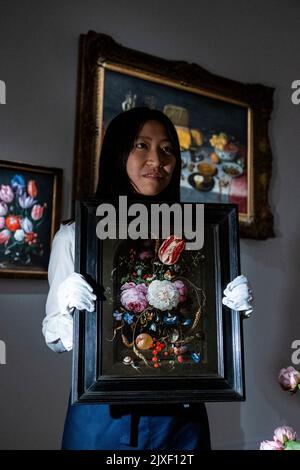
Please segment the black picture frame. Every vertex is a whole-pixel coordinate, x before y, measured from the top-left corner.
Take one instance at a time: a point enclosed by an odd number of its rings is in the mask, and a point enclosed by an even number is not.
[[[85,276],[97,294],[96,312],[74,311],[74,335],[72,389],[72,404],[93,403],[126,404],[161,403],[189,403],[207,401],[245,401],[245,389],[242,321],[240,313],[232,310],[222,304],[223,291],[228,283],[240,274],[240,265],[237,205],[227,204],[204,204],[204,222],[205,236],[202,251],[205,270],[200,272],[208,272],[207,278],[203,277],[207,304],[207,310],[202,317],[206,319],[205,327],[201,324],[205,346],[206,355],[199,365],[190,365],[185,369],[177,369],[171,373],[162,371],[157,375],[154,369],[144,374],[137,370],[121,363],[118,354],[114,354],[112,337],[117,333],[113,324],[109,319],[113,317],[114,305],[109,306],[107,285],[103,283],[106,275],[106,281],[113,266],[122,264],[113,262],[109,245],[117,242],[113,240],[102,240],[97,237],[96,226],[98,219],[96,209],[102,201],[77,202],[76,209],[75,270]],[[116,297],[113,289],[112,297]],[[116,201],[110,201],[116,206]]]

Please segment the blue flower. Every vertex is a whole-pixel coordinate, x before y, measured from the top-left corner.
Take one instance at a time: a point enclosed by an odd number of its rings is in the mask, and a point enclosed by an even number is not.
[[[114,312],[113,315],[117,321],[120,321],[122,318],[122,313],[117,310],[117,311]]]
[[[123,317],[124,321],[129,325],[131,325],[133,323],[134,315],[133,315],[128,312],[126,312]]]
[[[150,330],[156,332],[157,328],[156,324],[152,322],[149,328]]]
[[[189,326],[191,323],[191,319],[185,319],[182,323],[183,326]]]
[[[167,325],[176,325],[178,320],[178,316],[176,315],[172,316],[169,312],[168,315],[169,316],[164,316],[163,318],[163,322]]]
[[[199,363],[201,359],[201,357],[200,353],[193,352],[191,355],[192,359],[195,363]]]
[[[11,180],[11,184],[13,189],[16,191],[19,196],[24,192],[26,185],[25,181],[23,177],[24,176],[18,175],[16,174]]]

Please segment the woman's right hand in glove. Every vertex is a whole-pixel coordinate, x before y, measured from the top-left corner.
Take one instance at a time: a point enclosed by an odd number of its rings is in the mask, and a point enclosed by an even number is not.
[[[81,310],[86,310],[92,313],[95,309],[95,301],[97,297],[93,292],[93,289],[89,283],[85,279],[82,275],[74,272],[67,277],[58,287],[57,294],[58,302],[61,314],[68,314],[72,313],[74,308]]]

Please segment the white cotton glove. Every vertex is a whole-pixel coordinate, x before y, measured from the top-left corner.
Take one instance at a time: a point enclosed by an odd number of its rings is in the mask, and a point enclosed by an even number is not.
[[[59,307],[62,314],[71,314],[74,308],[80,310],[86,310],[92,313],[95,309],[95,301],[97,297],[93,293],[93,289],[88,283],[82,275],[74,272],[67,277],[59,286],[57,291],[57,295]]]
[[[224,296],[222,300],[223,304],[234,310],[242,311],[244,316],[248,317],[252,314],[253,310],[253,298],[252,291],[250,287],[249,283],[246,277],[242,275],[240,275],[227,285],[224,291]]]

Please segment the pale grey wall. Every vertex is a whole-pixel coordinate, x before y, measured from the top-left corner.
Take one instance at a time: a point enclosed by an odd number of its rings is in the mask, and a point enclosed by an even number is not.
[[[291,397],[281,391],[275,382],[279,368],[290,364],[291,341],[300,337],[298,308],[296,298],[299,288],[300,235],[299,208],[299,130],[300,108],[290,103],[290,84],[295,79],[300,79],[299,54],[300,33],[299,29],[300,7],[296,0],[220,1],[216,0],[128,1],[32,1],[0,0],[0,78],[7,84],[7,104],[0,106],[0,158],[61,167],[64,171],[64,216],[69,216],[73,155],[78,37],[90,29],[109,34],[126,46],[166,58],[193,61],[215,73],[245,82],[259,82],[276,87],[275,108],[270,128],[274,160],[270,197],[275,217],[276,238],[265,241],[241,240],[242,271],[252,282],[256,297],[255,317],[245,323],[245,355],[247,375],[247,402],[242,404],[208,404],[214,448],[257,448],[258,440],[271,438],[274,427],[286,422],[300,431],[299,396]],[[47,449],[58,448],[70,384],[71,355],[56,355],[46,348],[40,330],[47,290],[46,281],[13,281],[0,279],[0,338],[7,343],[7,365],[0,366],[0,449]]]

